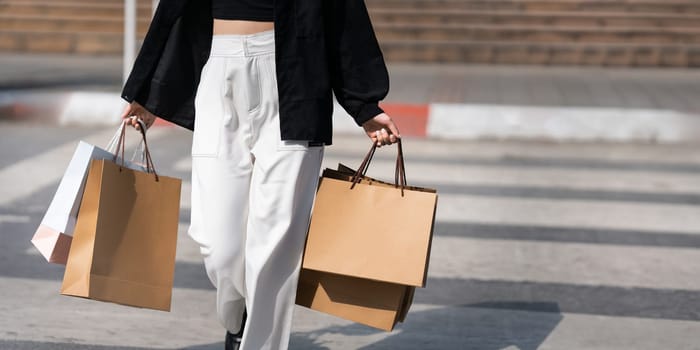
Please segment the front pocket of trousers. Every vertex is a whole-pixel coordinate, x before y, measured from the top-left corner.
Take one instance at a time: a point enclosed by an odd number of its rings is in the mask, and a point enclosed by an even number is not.
[[[212,157],[217,155],[221,136],[220,135],[220,127],[219,122],[220,118],[216,115],[206,115],[200,114],[195,119],[195,125],[193,134],[192,149],[191,156],[210,156]]]
[[[221,125],[225,106],[223,97],[226,80],[224,77],[226,65],[225,61],[211,57],[205,66],[197,91],[195,99],[195,116],[191,156],[216,156],[218,152],[221,135]]]

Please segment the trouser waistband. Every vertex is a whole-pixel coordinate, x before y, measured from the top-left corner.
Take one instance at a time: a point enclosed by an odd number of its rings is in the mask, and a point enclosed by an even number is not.
[[[210,56],[253,56],[271,53],[275,52],[274,29],[257,33],[241,35],[237,34],[221,34],[213,35]]]

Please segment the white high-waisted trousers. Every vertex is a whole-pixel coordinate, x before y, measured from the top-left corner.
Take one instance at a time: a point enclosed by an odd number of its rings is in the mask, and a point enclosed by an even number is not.
[[[207,274],[217,291],[217,314],[222,325],[234,334],[240,329],[243,311],[247,306],[247,320],[241,350],[286,349],[288,345],[299,270],[312,204],[316,190],[324,146],[310,147],[306,141],[280,141],[278,94],[276,80],[273,30],[249,35],[217,35],[213,37],[210,57],[203,69],[195,100],[196,117],[192,143],[192,188],[191,223],[187,232],[200,246]]]

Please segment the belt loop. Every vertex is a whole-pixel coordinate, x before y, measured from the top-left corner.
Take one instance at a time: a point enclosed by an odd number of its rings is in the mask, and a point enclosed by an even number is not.
[[[245,57],[249,56],[248,45],[248,41],[246,36],[243,36],[242,39],[244,54]]]

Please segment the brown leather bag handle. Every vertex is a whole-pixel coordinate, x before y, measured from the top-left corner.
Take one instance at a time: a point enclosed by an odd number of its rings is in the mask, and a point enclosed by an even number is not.
[[[402,197],[404,196],[404,190],[407,185],[405,171],[405,166],[402,147],[401,139],[398,139],[397,144],[398,149],[395,170],[395,188],[400,188]],[[371,148],[356,171],[352,178],[352,184],[350,188],[354,189],[355,185],[361,181],[362,177],[364,177],[375,152],[377,147],[376,143],[373,142]]]

